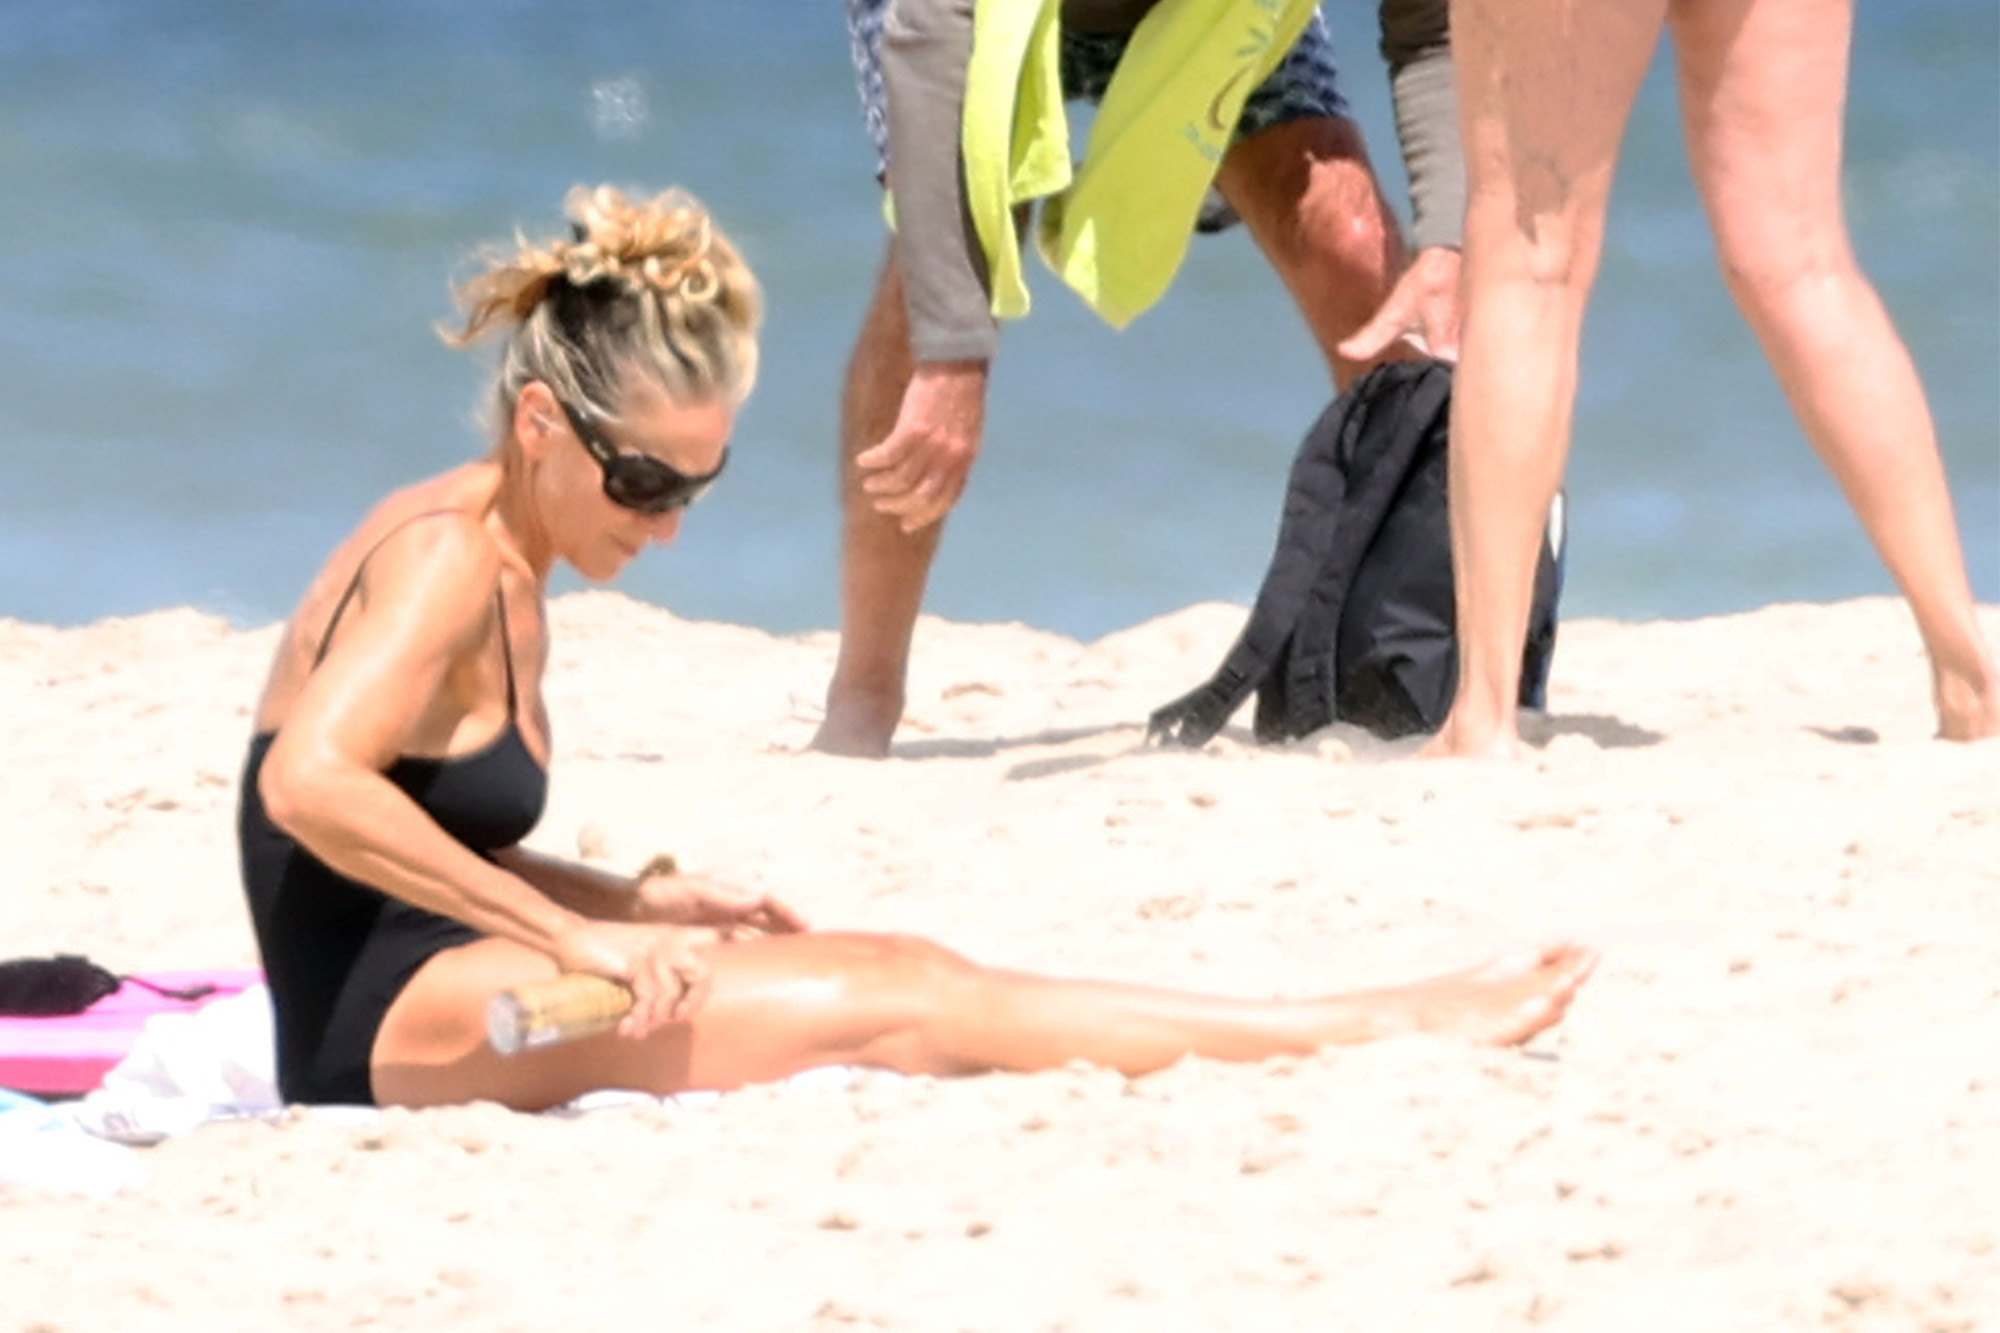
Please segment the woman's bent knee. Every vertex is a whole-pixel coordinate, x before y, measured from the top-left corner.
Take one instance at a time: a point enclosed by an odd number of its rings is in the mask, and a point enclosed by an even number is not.
[[[861,1037],[850,1058],[859,1063],[877,1065],[911,1073],[958,1073],[967,1069],[947,1035],[959,1025],[962,1016],[983,1003],[986,972],[959,955],[928,940],[908,935],[887,934],[849,937],[843,952],[845,990]]]
[[[963,957],[925,938],[904,934],[873,934],[853,936],[852,963],[857,979],[868,985],[928,1002],[940,999],[946,990],[960,985],[979,970]]]

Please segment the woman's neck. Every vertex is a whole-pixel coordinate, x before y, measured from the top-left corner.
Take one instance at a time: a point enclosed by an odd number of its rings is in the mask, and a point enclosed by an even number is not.
[[[527,466],[518,449],[503,451],[501,460],[491,463],[491,492],[483,507],[485,520],[506,563],[533,580],[538,587],[545,587],[556,559],[553,540],[538,516],[532,501]]]

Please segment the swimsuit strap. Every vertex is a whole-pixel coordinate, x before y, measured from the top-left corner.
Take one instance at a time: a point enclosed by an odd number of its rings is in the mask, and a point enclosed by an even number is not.
[[[496,582],[495,598],[500,624],[501,643],[506,680],[508,715],[509,724],[513,725],[517,721],[516,700],[517,691],[515,671],[511,655],[511,637],[509,632],[503,588]]]
[[[328,620],[313,662],[315,668],[323,662],[338,624],[358,588],[367,563],[379,548],[412,523],[428,517],[465,512],[458,509],[441,508],[419,512],[398,523],[374,543],[362,557]]]
[[[464,510],[452,508],[440,508],[417,513],[397,524],[374,543],[363,556],[330,617],[313,661],[314,668],[320,665],[330,648],[332,637],[343,614],[357,590],[367,562],[377,550],[406,527],[424,518],[449,514],[463,514]],[[501,642],[507,687],[508,722],[513,723],[517,716],[516,700],[517,688],[503,593],[496,582],[495,596],[500,622]]]

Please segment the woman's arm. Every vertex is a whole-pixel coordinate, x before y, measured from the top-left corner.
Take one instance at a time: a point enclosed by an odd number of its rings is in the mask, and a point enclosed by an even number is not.
[[[420,725],[446,702],[454,673],[494,649],[493,597],[500,578],[500,554],[478,519],[468,514],[415,524],[387,541],[370,555],[362,596],[349,605],[336,637],[287,712],[261,772],[260,791],[272,820],[331,869],[405,900],[560,958],[566,941],[583,923],[582,916],[451,838],[383,774],[410,747]]]
[[[709,969],[702,952],[718,935],[709,925],[759,924],[743,910],[649,915],[620,921],[595,918],[583,907],[615,900],[616,880],[517,850],[490,862],[453,839],[383,774],[407,751],[426,718],[462,716],[461,702],[447,699],[455,675],[493,651],[493,598],[500,579],[500,554],[475,518],[420,524],[377,548],[369,558],[365,596],[350,605],[338,637],[291,704],[260,772],[260,792],[272,821],[334,870],[386,893],[549,955],[561,969],[608,976],[631,985],[636,1000],[619,1029],[632,1037],[691,1014],[706,997]],[[534,865],[534,880],[516,872]],[[633,891],[644,902],[644,882]]]
[[[544,895],[578,915],[595,920],[629,922],[645,920],[640,893],[641,880],[637,876],[618,874],[517,846],[495,853],[491,859]]]
[[[585,917],[606,921],[709,926],[721,929],[726,934],[745,927],[769,934],[790,933],[807,929],[805,922],[792,909],[774,898],[697,873],[683,873],[673,866],[672,857],[657,857],[635,877],[615,874],[516,846],[495,855],[496,861],[557,902]]]

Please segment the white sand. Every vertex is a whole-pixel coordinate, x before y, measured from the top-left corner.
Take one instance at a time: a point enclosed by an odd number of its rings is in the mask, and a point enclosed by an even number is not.
[[[1556,935],[1596,944],[1605,960],[1564,1026],[1517,1053],[1411,1039],[1264,1066],[1190,1063],[1134,1082],[1100,1071],[748,1090],[701,1109],[617,1108],[570,1120],[467,1107],[343,1125],[324,1115],[209,1126],[145,1152],[142,1187],[105,1200],[0,1190],[0,1330],[1074,1329],[1970,1330],[2000,1324],[2000,747],[1934,743],[1925,668],[1905,610],[1885,599],[1649,626],[1576,621],[1562,629],[1545,743],[1525,765],[1430,764],[1344,733],[1275,752],[1248,744],[1246,719],[1202,753],[1145,749],[1144,715],[1207,676],[1240,625],[1242,609],[1207,605],[1087,645],[1020,627],[922,624],[908,726],[885,764],[805,755],[834,641],[685,622],[609,593],[555,604],[556,788],[536,845],[631,867],[653,852],[786,895],[819,924],[922,932],[989,962],[1267,996],[1409,979]],[[121,970],[255,963],[235,878],[232,808],[248,713],[274,636],[179,611],[64,631],[0,621],[1,957],[76,949]]]

